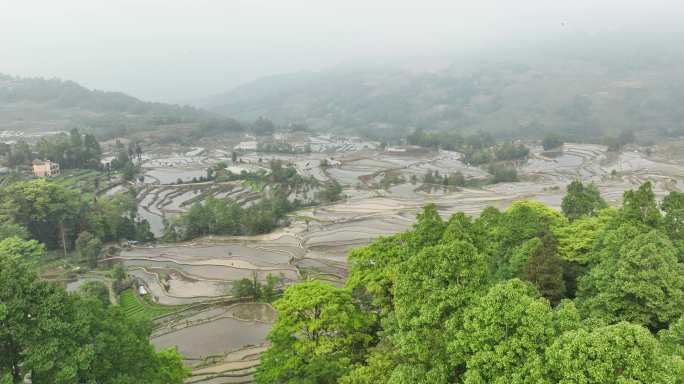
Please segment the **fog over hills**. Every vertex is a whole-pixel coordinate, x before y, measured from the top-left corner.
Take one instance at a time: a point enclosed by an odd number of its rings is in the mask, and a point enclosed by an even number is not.
[[[184,102],[227,91],[241,84],[266,76],[302,71],[321,71],[332,67],[385,66],[426,70],[488,53],[523,56],[555,45],[560,50],[567,50],[568,40],[575,39],[583,46],[599,40],[636,44],[645,36],[681,41],[681,3],[675,0],[619,0],[550,2],[543,0],[504,1],[500,0],[465,1],[427,0],[419,2],[379,0],[371,2],[359,0],[336,2],[297,0],[281,2],[259,0],[251,1],[180,0],[172,2],[120,0],[115,2],[76,0],[61,1],[27,0],[2,3],[0,14],[0,72],[26,77],[56,77],[76,81],[89,88],[124,92],[146,100]],[[600,52],[590,49],[591,55],[598,56]]]
[[[281,124],[294,121],[309,123],[310,127],[338,131],[350,130],[390,136],[418,128],[465,132],[482,130],[501,135],[537,135],[551,130],[577,136],[615,134],[628,130],[641,132],[646,135],[671,132],[681,129],[684,117],[684,109],[680,103],[684,81],[684,61],[681,48],[664,39],[636,39],[621,43],[609,44],[613,35],[609,34],[597,42],[572,40],[561,46],[548,45],[541,51],[508,51],[460,60],[445,68],[431,71],[419,71],[393,67],[361,67],[302,72],[267,77],[242,85],[227,93],[208,98],[203,105],[213,111],[239,119],[252,120],[260,116],[268,116]]]
[[[513,5],[493,0],[469,4],[432,1],[416,4],[378,2],[371,5],[354,1],[329,7],[301,0],[288,6],[257,2],[227,4],[205,1],[193,8],[177,3],[161,9],[156,1],[95,6],[78,0],[65,3],[62,10],[52,5],[16,4],[0,18],[0,42],[6,49],[0,55],[0,72],[23,76],[22,85],[7,85],[13,77],[2,77],[2,127],[54,129],[71,124],[100,128],[101,132],[147,130],[166,124],[191,124],[220,116],[250,123],[262,115],[279,124],[303,123],[316,130],[367,134],[381,138],[396,138],[418,129],[465,133],[483,130],[503,137],[534,136],[555,130],[576,138],[634,131],[645,137],[679,132],[684,124],[681,100],[684,80],[684,35],[677,16],[681,8],[673,1],[601,2],[580,1],[550,7],[542,1],[530,0]],[[137,29],[137,23],[115,23],[109,16],[123,13],[150,21],[147,30]],[[192,108],[134,100],[118,90],[146,100],[172,100],[197,106]],[[52,29],[60,31],[47,49],[42,38]],[[31,80],[35,77],[71,79],[86,87],[67,81]],[[6,36],[23,35],[21,45]],[[89,92],[88,87],[118,92]]]

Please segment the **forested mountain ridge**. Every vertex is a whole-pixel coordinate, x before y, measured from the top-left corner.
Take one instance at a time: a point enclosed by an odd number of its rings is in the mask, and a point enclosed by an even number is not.
[[[121,92],[112,92],[88,89],[73,81],[57,79],[33,78],[23,78],[0,74],[0,102],[7,103],[34,102],[64,108],[77,108],[102,113],[115,112],[135,114],[150,113],[166,113],[182,111],[201,113],[193,108],[161,103],[145,102]]]
[[[288,74],[264,78],[241,86],[228,93],[210,98],[205,105],[210,110],[240,119],[251,120],[262,115],[282,124],[292,121],[306,122],[310,127],[335,131],[351,131],[379,136],[398,137],[417,128],[467,133],[481,130],[499,136],[539,136],[551,131],[561,132],[575,138],[617,135],[624,131],[636,131],[646,135],[679,132],[684,120],[684,109],[678,101],[682,96],[684,77],[676,61],[617,65],[610,63],[587,61],[579,58],[571,61],[552,60],[508,62],[501,61],[464,68],[456,67],[430,72],[378,69],[336,70]]]
[[[138,134],[143,132],[158,131],[160,135],[170,135],[193,132],[197,135],[203,135],[199,132],[222,130],[227,131],[239,131],[243,129],[237,121],[194,107],[143,101],[120,92],[111,92],[88,89],[72,81],[56,79],[32,78],[23,78],[0,74],[0,130],[12,130],[32,132],[67,130],[77,127],[96,134],[101,138],[105,138]]]

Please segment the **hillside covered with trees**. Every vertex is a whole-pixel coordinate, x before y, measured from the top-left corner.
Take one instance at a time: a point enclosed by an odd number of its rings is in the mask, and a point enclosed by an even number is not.
[[[49,131],[67,131],[74,127],[80,127],[82,131],[96,134],[100,138],[106,138],[135,135],[150,134],[157,138],[171,138],[175,135],[187,135],[201,136],[220,133],[240,132],[245,129],[241,124],[234,120],[203,110],[191,107],[152,102],[146,102],[120,92],[111,92],[88,89],[73,81],[54,79],[16,77],[0,73],[0,129],[34,132]]]
[[[475,220],[459,212],[444,222],[433,204],[425,207],[411,231],[381,238],[368,246],[352,251],[348,258],[350,270],[346,286],[340,288],[318,281],[309,281],[289,287],[275,305],[280,314],[269,336],[272,346],[264,355],[256,377],[259,383],[431,383],[683,383],[684,375],[684,194],[672,191],[659,205],[648,182],[637,190],[625,192],[622,208],[608,208],[594,186],[573,182],[569,187],[560,213],[538,202],[519,200],[504,211],[489,207]]]
[[[549,132],[561,132],[572,141],[584,141],[605,136],[618,137],[622,132],[633,131],[649,138],[659,135],[680,135],[684,113],[680,101],[684,77],[679,69],[684,61],[682,51],[659,40],[638,47],[582,41],[557,47],[545,47],[545,55],[518,53],[509,55],[493,53],[486,57],[476,57],[431,71],[377,68],[338,69],[314,72],[303,72],[266,77],[243,85],[225,94],[209,98],[204,105],[211,110],[237,119],[250,121],[260,116],[268,116],[277,123],[303,122],[314,129],[365,134],[381,139],[404,137],[417,129],[440,132],[466,134],[483,131],[502,138],[540,137]]]

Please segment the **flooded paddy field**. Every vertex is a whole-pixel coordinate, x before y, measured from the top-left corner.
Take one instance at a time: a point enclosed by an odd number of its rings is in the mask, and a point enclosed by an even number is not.
[[[248,345],[260,344],[271,329],[271,324],[267,323],[237,320],[232,318],[220,318],[215,320],[184,328],[172,333],[155,338],[153,342],[161,347],[175,345],[183,356],[199,358],[209,355],[218,354]]]
[[[503,210],[517,199],[533,199],[559,210],[567,183],[577,179],[596,184],[604,198],[611,204],[619,204],[624,191],[636,188],[645,181],[651,181],[658,198],[684,186],[684,151],[670,143],[671,152],[647,152],[638,148],[630,148],[620,153],[610,153],[605,146],[589,144],[565,144],[561,149],[551,152],[532,146],[528,160],[516,164],[520,181],[463,188],[423,184],[422,179],[427,172],[451,173],[460,172],[469,180],[483,181],[490,177],[485,168],[465,164],[461,153],[446,151],[408,150],[402,153],[374,149],[348,150],[338,153],[283,154],[240,153],[239,167],[258,166],[274,158],[292,165],[302,176],[326,183],[333,180],[342,185],[344,198],[336,202],[303,208],[290,214],[288,225],[267,235],[235,237],[212,236],[187,243],[134,246],[124,250],[113,259],[123,263],[131,274],[147,287],[154,300],[161,304],[199,306],[206,305],[205,309],[194,311],[156,329],[152,342],[158,347],[177,346],[189,365],[205,362],[189,382],[214,383],[250,382],[260,354],[266,347],[266,336],[276,315],[270,306],[256,304],[227,307],[220,302],[231,299],[233,282],[244,278],[264,281],[269,274],[281,277],[285,286],[307,278],[315,278],[342,286],[347,276],[346,258],[349,252],[378,238],[410,229],[424,204],[434,203],[445,219],[457,211],[476,216],[490,205]],[[138,190],[139,214],[149,220],[156,235],[160,234],[165,220],[187,211],[192,204],[209,196],[246,205],[259,199],[264,191],[255,191],[241,183],[192,182],[193,178],[206,175],[206,168],[221,161],[231,165],[230,150],[196,148],[191,154],[151,156],[144,164],[147,177]],[[378,182],[385,174],[398,175],[403,180],[381,189]],[[313,189],[300,194],[312,197],[317,191]],[[175,185],[179,174],[184,183]],[[329,166],[320,167],[323,159]],[[225,372],[240,372],[232,376]]]
[[[265,338],[277,316],[276,312],[269,304],[253,303],[235,303],[231,304],[221,304],[189,312],[185,315],[172,318],[155,329],[151,340],[157,349],[172,347],[177,349],[184,357],[186,364],[193,365],[203,361],[202,368],[194,372],[208,380],[215,374],[226,371],[243,371],[244,375],[250,376],[258,363],[259,356],[266,348]]]

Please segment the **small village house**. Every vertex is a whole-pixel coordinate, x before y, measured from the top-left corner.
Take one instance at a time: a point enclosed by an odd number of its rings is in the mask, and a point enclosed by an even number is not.
[[[36,177],[40,177],[42,178],[47,177],[51,177],[56,176],[60,174],[60,168],[58,163],[53,162],[49,160],[33,160],[33,172]]]

